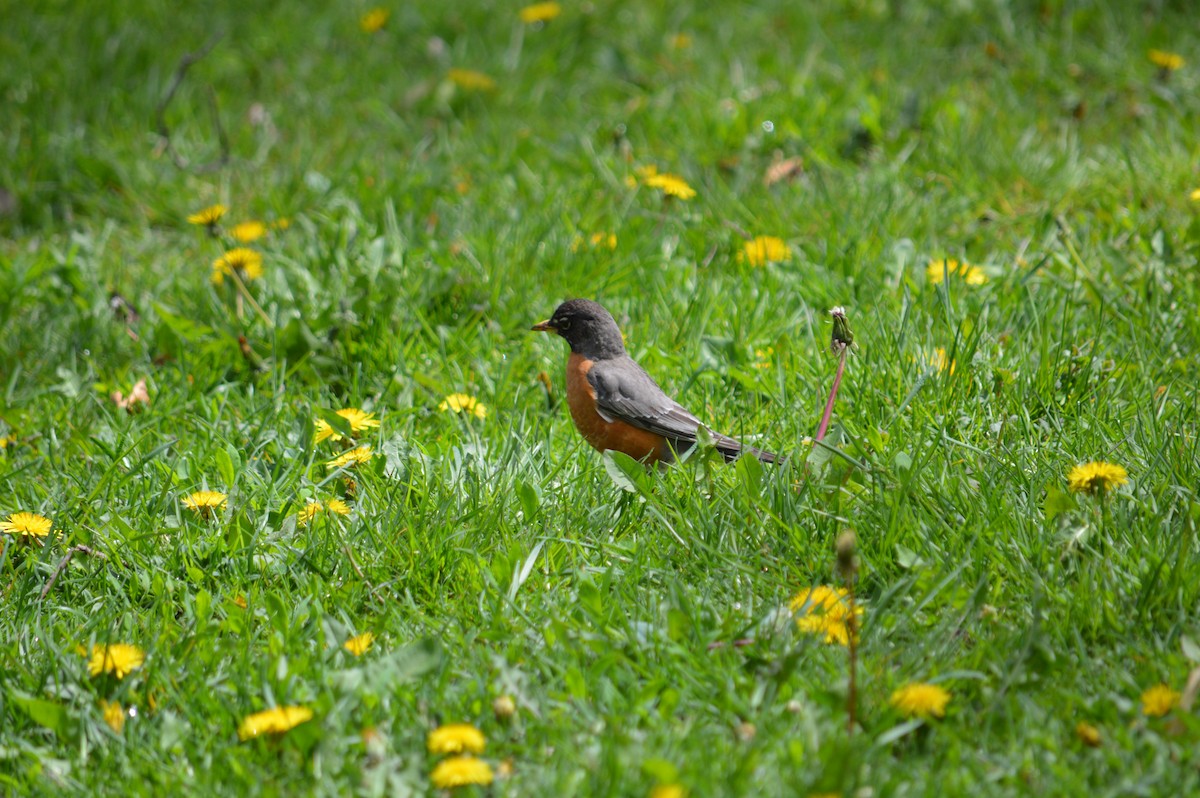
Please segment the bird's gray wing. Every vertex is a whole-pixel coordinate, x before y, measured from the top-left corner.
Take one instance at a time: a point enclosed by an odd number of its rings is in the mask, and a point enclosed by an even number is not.
[[[627,356],[594,362],[586,377],[595,390],[597,410],[607,421],[621,420],[634,426],[663,436],[686,447],[695,442],[701,421],[689,411],[670,398],[636,362]]]

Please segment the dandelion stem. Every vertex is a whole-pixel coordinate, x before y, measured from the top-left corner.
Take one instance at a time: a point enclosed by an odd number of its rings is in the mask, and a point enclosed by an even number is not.
[[[240,320],[242,315],[241,298],[244,297],[245,299],[269,328],[274,328],[274,324],[261,307],[254,299],[245,286],[239,275],[237,269],[231,269],[230,274],[239,293],[238,300],[238,315]]]
[[[849,609],[849,615],[846,622],[848,639],[848,655],[849,661],[847,707],[848,717],[848,734],[852,735],[856,726],[857,706],[857,628],[853,576],[847,574],[846,581],[847,597]]]
[[[837,541],[837,569],[844,579],[848,613],[846,620],[848,663],[848,678],[847,711],[848,735],[853,735],[857,718],[857,623],[854,588],[858,565],[855,553],[856,543],[856,536],[853,530],[847,529],[840,534]]]
[[[87,546],[80,544],[68,550],[43,588],[39,596],[39,600],[44,599],[54,585],[58,578],[76,553],[82,553],[102,559],[107,560],[106,555]]]
[[[837,394],[844,370],[848,348],[846,344],[840,344],[839,362],[831,389],[815,439],[819,443],[825,436],[829,426]]]

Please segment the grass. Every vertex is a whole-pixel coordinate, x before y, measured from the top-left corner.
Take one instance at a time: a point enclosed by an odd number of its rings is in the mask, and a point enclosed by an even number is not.
[[[1185,3],[942,3],[572,4],[545,26],[522,26],[515,6],[493,3],[397,4],[380,32],[359,29],[368,6],[183,5],[137,0],[85,15],[67,2],[9,8],[0,37],[0,84],[8,123],[0,131],[0,435],[0,514],[39,512],[61,533],[41,547],[8,535],[0,560],[0,782],[12,794],[427,794],[434,760],[425,736],[440,723],[471,722],[484,731],[497,794],[639,795],[676,783],[693,795],[1183,795],[1200,789],[1200,721],[1188,710],[1146,717],[1138,697],[1158,682],[1183,691],[1198,662],[1200,484],[1196,157],[1200,41]],[[596,297],[617,315],[632,353],[668,390],[718,429],[793,456],[782,469],[699,457],[654,474],[583,445],[562,405],[562,342],[527,332],[569,296]],[[797,592],[836,581],[834,540],[853,528],[860,562],[859,727],[846,732],[847,649],[798,631],[785,607]],[[266,274],[239,293],[208,278],[224,247],[185,217],[218,201],[231,209],[224,223],[288,220],[257,243]],[[365,408],[382,423],[355,437],[380,455],[355,469],[326,468],[343,444],[314,441],[314,422],[343,407]],[[159,145],[154,115],[181,58],[219,35],[166,110],[176,153],[195,167],[220,155],[208,97],[215,96],[230,160],[216,169],[179,168]],[[856,336],[829,434],[840,455],[810,446],[835,369],[827,310],[844,304]],[[888,698],[908,682],[934,682],[952,693],[944,720],[907,720]],[[1131,480],[1102,499],[1066,490],[1069,469],[1093,459],[1124,465]],[[237,727],[250,713],[291,704],[315,716],[281,737],[238,742]],[[80,646],[136,644],[147,657],[128,677],[91,676]],[[644,164],[682,176],[698,193],[685,202],[625,182]],[[748,235],[784,238],[791,257],[759,267],[739,256]],[[926,264],[946,257],[980,266],[987,282],[931,278]],[[228,493],[227,505],[207,520],[180,503],[200,488]],[[108,397],[146,379],[150,405],[129,415]],[[452,66],[491,75],[495,90],[468,91],[446,78]],[[308,501],[347,500],[353,513],[297,521]],[[796,178],[764,186],[764,171],[784,156],[803,159]],[[479,399],[484,419],[438,408],[454,392]],[[1164,75],[1146,57],[1152,47],[1183,54],[1184,68]],[[105,720],[100,701],[119,701],[126,720],[119,734]],[[377,639],[360,657],[342,643],[369,630]],[[1100,731],[1095,749],[1076,737],[1080,720]],[[115,292],[138,312],[136,320],[109,305]]]

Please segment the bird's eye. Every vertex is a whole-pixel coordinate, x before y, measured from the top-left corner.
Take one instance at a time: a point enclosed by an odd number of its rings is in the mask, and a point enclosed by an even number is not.
[[[571,322],[569,318],[562,318],[555,321],[553,326],[559,331],[565,331],[569,330]]]

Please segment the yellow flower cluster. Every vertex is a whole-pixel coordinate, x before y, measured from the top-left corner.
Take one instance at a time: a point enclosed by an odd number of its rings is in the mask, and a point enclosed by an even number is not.
[[[260,279],[263,275],[263,258],[259,252],[245,247],[237,247],[227,251],[213,262],[211,280],[214,285],[223,285],[226,276],[235,276],[244,281]]]
[[[123,679],[144,664],[145,656],[143,650],[133,645],[117,643],[106,645],[97,644],[92,646],[88,668],[90,675],[94,677],[103,674],[112,674],[118,679]]]
[[[1128,482],[1127,470],[1123,466],[1100,461],[1094,461],[1088,463],[1075,466],[1068,475],[1068,486],[1071,491],[1092,494],[1103,494]]]
[[[526,24],[534,24],[547,22],[556,18],[562,13],[562,6],[557,2],[540,2],[525,7],[520,10],[519,15],[522,22]]]
[[[459,414],[465,413],[481,420],[485,419],[487,415],[487,408],[475,398],[467,394],[455,393],[447,396],[439,405],[439,410]]]
[[[99,704],[104,720],[116,734],[121,734],[124,728],[126,719],[124,711],[120,703],[115,701],[111,702],[101,699]]]
[[[939,373],[948,372],[950,376],[954,375],[956,368],[956,360],[949,360],[945,347],[938,347],[928,358],[929,365],[936,367]]]
[[[261,253],[245,246],[233,246],[213,261],[210,281],[215,285],[222,285],[228,277],[240,282],[245,282],[260,279],[263,275],[263,257]],[[240,245],[250,244],[266,236],[271,228],[286,229],[289,223],[285,218],[269,225],[259,220],[247,220],[234,225],[228,232],[232,241]],[[217,238],[221,236],[220,222],[229,211],[224,204],[214,204],[187,216],[188,223],[205,227],[211,237]]]
[[[683,785],[672,783],[660,784],[654,787],[649,794],[650,798],[686,798],[687,793]]]
[[[429,733],[427,740],[427,748],[432,755],[456,755],[440,761],[431,773],[431,780],[437,789],[448,789],[470,785],[487,785],[492,783],[494,775],[490,766],[482,760],[476,758],[471,754],[482,754],[486,745],[486,739],[481,731],[469,724],[458,723],[440,726]]]
[[[369,631],[350,638],[343,644],[344,648],[355,656],[360,656],[366,652],[372,645],[375,639],[375,635]]]
[[[380,421],[375,418],[373,413],[367,413],[357,408],[344,408],[336,411],[336,414],[346,420],[353,434],[357,434],[380,426]],[[323,419],[317,418],[314,422],[315,432],[313,441],[318,443],[328,439],[336,442],[342,440],[342,435],[338,433]]]
[[[1101,735],[1099,729],[1083,721],[1079,721],[1075,728],[1075,732],[1078,739],[1086,745],[1093,747],[1099,747],[1101,743]]]
[[[430,774],[431,781],[437,789],[449,789],[472,785],[490,785],[494,779],[494,774],[489,764],[482,760],[469,756],[457,756],[448,758],[438,763]]]
[[[792,256],[791,250],[782,239],[774,236],[758,236],[744,243],[742,249],[738,254],[737,259],[752,266],[761,266],[771,263],[781,263],[789,261]]]
[[[801,591],[790,601],[789,608],[796,616],[797,627],[805,633],[823,635],[825,643],[834,643],[842,645],[849,645],[852,625],[857,636],[858,618],[864,611],[861,606],[855,606],[852,621],[848,594],[844,589],[821,585]]]
[[[350,450],[327,462],[327,468],[332,469],[344,467],[353,467],[369,461],[375,456],[370,445],[363,445]]]
[[[214,227],[227,212],[227,207],[221,204],[214,204],[214,205],[206,207],[188,216],[187,220],[190,224],[210,227]]]
[[[333,498],[323,504],[319,501],[311,501],[297,513],[297,523],[304,526],[320,513],[327,511],[337,515],[349,515],[351,511],[350,506],[340,499]]]
[[[894,691],[890,698],[890,704],[906,716],[926,718],[934,717],[941,718],[945,716],[945,709],[951,698],[951,694],[940,686],[926,683],[910,683]]]
[[[1179,703],[1181,694],[1165,684],[1157,684],[1146,690],[1141,697],[1143,714],[1152,717],[1161,717],[1171,712]]]
[[[650,165],[635,170],[645,187],[658,189],[667,197],[675,197],[685,201],[694,198],[697,192],[680,176],[669,173],[659,173],[656,166]]]
[[[375,33],[382,29],[386,24],[390,17],[390,12],[386,9],[377,7],[370,10],[360,18],[360,28],[364,33],[371,34]]]
[[[201,490],[193,493],[183,499],[183,505],[197,513],[205,519],[210,518],[214,512],[224,506],[227,500],[226,494],[220,492],[208,490]]]
[[[756,361],[752,364],[755,369],[767,369],[771,367],[775,352],[775,348],[771,346],[754,350]]]
[[[1152,64],[1167,72],[1176,71],[1180,69],[1185,65],[1185,61],[1183,57],[1177,53],[1155,49],[1150,49],[1147,55]]]
[[[494,79],[481,72],[463,68],[451,68],[447,74],[448,79],[458,87],[468,91],[487,92],[495,90],[497,85]]]
[[[23,537],[39,538],[48,536],[53,527],[52,521],[38,514],[23,511],[11,514],[8,519],[0,523],[0,531]]]
[[[303,706],[276,707],[249,715],[243,719],[238,728],[239,739],[243,741],[265,735],[281,735],[301,724],[311,720],[313,716],[312,710]]]
[[[577,252],[586,245],[593,249],[605,248],[613,250],[617,247],[617,238],[615,234],[602,232],[594,232],[586,239],[582,236],[576,236],[572,242],[571,247],[571,253]]]
[[[929,282],[934,285],[942,283],[948,277],[961,277],[966,284],[974,286],[985,284],[988,280],[987,274],[979,267],[966,262],[962,262],[952,259],[934,259],[929,261],[926,271],[926,275]]]
[[[262,221],[252,220],[237,224],[231,229],[230,233],[235,239],[241,243],[251,243],[263,237],[267,234],[267,227]]]

